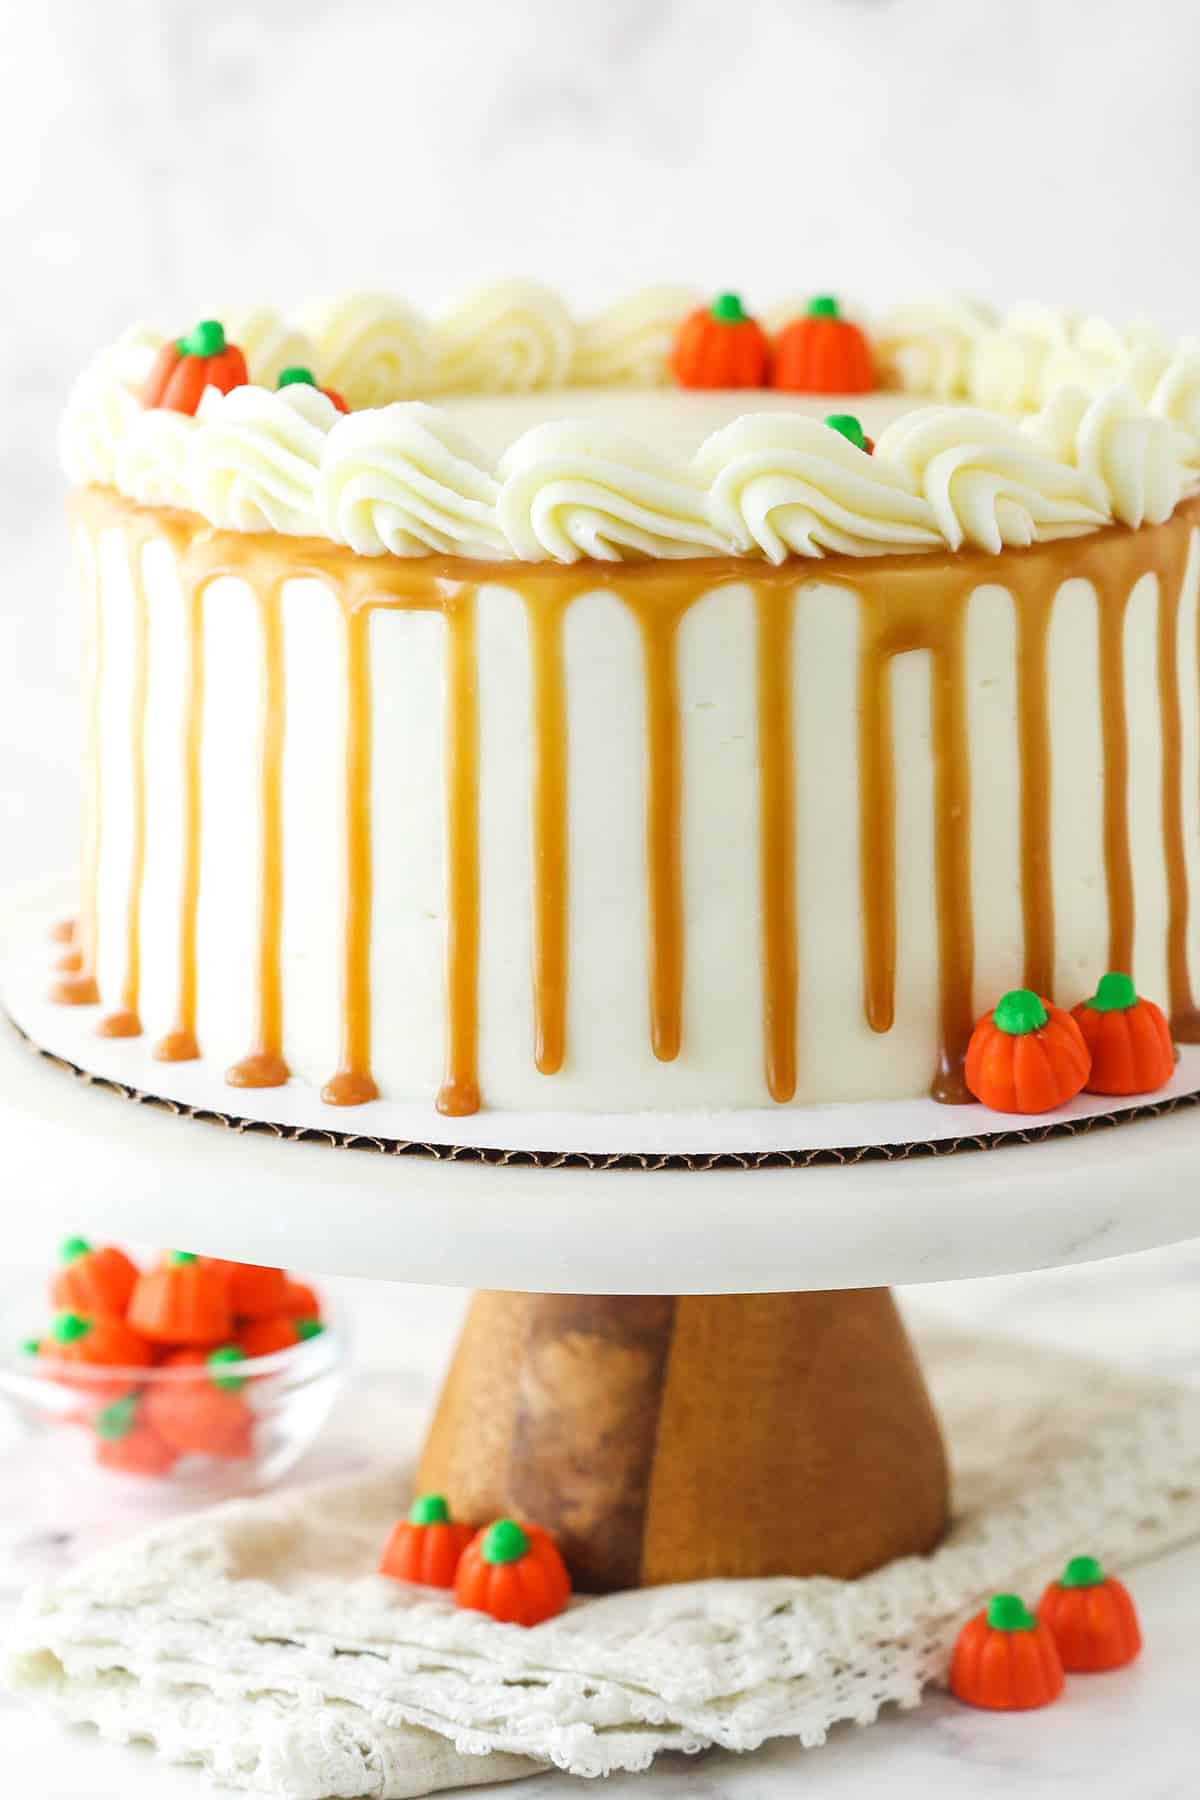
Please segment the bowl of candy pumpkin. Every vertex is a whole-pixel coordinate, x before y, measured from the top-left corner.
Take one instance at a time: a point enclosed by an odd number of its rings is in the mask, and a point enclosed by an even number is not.
[[[18,1428],[34,1432],[54,1428],[58,1455],[124,1480],[182,1485],[200,1495],[268,1484],[286,1471],[312,1443],[331,1412],[344,1368],[344,1341],[326,1319],[316,1290],[281,1269],[169,1250],[140,1263],[123,1249],[74,1237],[65,1242],[49,1286],[50,1317],[39,1331],[18,1341],[0,1363],[0,1395],[10,1401]]]

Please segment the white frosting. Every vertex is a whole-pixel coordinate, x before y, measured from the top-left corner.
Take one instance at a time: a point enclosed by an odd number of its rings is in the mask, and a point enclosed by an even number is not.
[[[976,342],[995,322],[991,310],[965,298],[949,297],[907,305],[892,312],[884,322],[874,348],[878,367],[894,384],[910,392],[928,394],[941,399],[953,399],[968,392],[971,357]]]
[[[1167,420],[1181,431],[1188,441],[1187,457],[1192,467],[1200,463],[1200,339],[1189,337],[1179,343],[1155,385],[1148,402],[1150,413]]]
[[[664,385],[669,379],[669,356],[680,323],[702,303],[702,296],[689,288],[663,285],[645,288],[618,301],[578,326],[569,372],[570,380],[581,385],[626,385],[640,387]]]
[[[500,461],[499,522],[517,558],[533,561],[551,559],[569,564],[585,556],[613,562],[631,555],[674,558],[727,552],[731,547],[709,520],[702,484],[614,430],[588,429],[568,422],[539,426],[515,442]]]
[[[360,554],[410,556],[436,552],[486,558],[509,556],[509,546],[495,518],[498,484],[476,447],[438,410],[420,402],[406,402],[340,418],[324,444],[317,501],[320,529],[335,542],[345,543]]]
[[[576,330],[563,302],[553,290],[531,281],[515,279],[495,282],[478,290],[435,324],[436,384],[439,391],[503,392],[560,386],[566,382],[575,348]]]
[[[971,346],[967,385],[973,399],[983,407],[1001,412],[1018,414],[1037,406],[1041,397],[1043,371],[1050,351],[1047,340],[1035,332],[1007,322],[1001,329],[984,334]]]
[[[188,477],[188,451],[199,424],[195,418],[171,409],[139,409],[117,447],[115,482],[121,492],[142,504],[183,508],[191,508],[194,503]]]
[[[1173,511],[1189,484],[1183,436],[1166,420],[1145,412],[1129,389],[1116,384],[1094,397],[1078,386],[1057,391],[1041,414],[1025,422],[1024,433],[1058,460],[1074,464],[1097,488],[1106,491],[1112,516],[1129,526],[1163,522]]]
[[[431,385],[434,351],[430,326],[411,306],[391,296],[367,292],[352,294],[334,301],[312,303],[302,315],[314,346],[314,371],[321,383],[338,392],[352,409],[376,406],[426,392]]]
[[[940,548],[942,540],[932,509],[907,472],[880,455],[870,456],[818,421],[800,414],[748,414],[712,435],[700,448],[693,467],[709,490],[710,517],[739,554],[763,553],[773,564],[783,562],[789,554],[819,557],[829,552],[863,555]]]
[[[318,472],[327,434],[341,415],[325,395],[308,384],[294,384],[276,392],[246,385],[225,394],[207,388],[197,411],[198,429],[189,441],[185,475],[193,506],[215,525],[239,531],[273,531],[295,535],[311,535],[319,531],[316,506]]]
[[[223,321],[228,342],[241,348],[251,382],[274,389],[281,371],[289,367],[306,367],[320,378],[320,355],[312,339],[273,308],[262,307],[250,309],[218,311],[214,315]]]
[[[1090,471],[1068,466],[1042,451],[1036,441],[1012,424],[989,413],[968,409],[928,408],[908,415],[889,427],[878,443],[877,454],[898,464],[928,500],[947,544],[955,550],[964,542],[996,554],[1005,545],[1020,545],[1083,533],[1104,524],[1109,515],[1104,486]]]
[[[148,377],[163,339],[148,327],[138,325],[128,329],[116,343],[100,352],[83,370],[71,388],[59,429],[59,455],[68,478],[77,485],[98,484],[119,485],[117,473],[118,450],[124,437],[142,413],[140,391]]]

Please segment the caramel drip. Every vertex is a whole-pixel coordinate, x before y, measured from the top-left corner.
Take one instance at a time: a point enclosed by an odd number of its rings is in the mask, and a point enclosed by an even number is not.
[[[329,542],[215,532],[190,515],[140,507],[94,489],[77,501],[85,521],[122,522],[131,543],[164,537],[175,550],[186,592],[222,573],[243,578],[259,597],[265,635],[257,1050],[239,1069],[267,1056],[283,1080],[279,955],[282,900],[279,782],[283,727],[283,678],[278,591],[284,579],[315,577],[337,596],[347,621],[346,886],[341,1065],[325,1094],[343,1104],[374,1096],[370,1067],[369,610],[439,611],[446,619],[447,1073],[437,1104],[450,1114],[479,1106],[477,1055],[480,912],[478,715],[474,596],[489,580],[519,591],[528,613],[532,664],[535,1057],[551,1073],[566,1057],[568,871],[562,615],[580,591],[611,591],[635,616],[642,641],[647,749],[648,977],[652,1048],[667,1061],[681,1049],[684,966],[682,871],[682,749],[677,666],[678,627],[689,606],[717,587],[752,584],[757,612],[764,1030],[766,1087],[778,1100],[792,1097],[796,1087],[795,786],[789,678],[792,595],[804,581],[846,587],[860,608],[859,766],[864,1008],[873,1030],[893,1023],[897,956],[895,781],[891,691],[893,658],[914,649],[929,653],[939,975],[939,1044],[932,1090],[940,1100],[964,1098],[959,1064],[974,1012],[970,866],[971,819],[964,653],[966,606],[975,587],[998,582],[1011,594],[1017,620],[1022,902],[1027,982],[1049,988],[1055,961],[1046,645],[1054,596],[1065,580],[1082,575],[1097,592],[1104,771],[1104,849],[1109,901],[1111,967],[1129,967],[1134,930],[1123,631],[1129,592],[1145,572],[1159,575],[1158,653],[1163,752],[1162,787],[1172,1012],[1186,1037],[1193,1014],[1187,954],[1188,891],[1183,811],[1177,624],[1184,563],[1200,500],[1186,501],[1163,527],[1123,528],[1006,553],[1001,562],[978,552],[864,559],[831,558],[800,578],[795,565],[753,571],[737,559],[701,559],[682,565],[491,566],[444,557],[364,560]],[[88,735],[95,784],[81,920],[82,978],[94,971],[95,879],[99,864],[99,592],[96,588]]]
[[[132,828],[126,904],[125,963],[118,1009],[102,1018],[95,1029],[101,1037],[123,1038],[141,1035],[142,1027],[139,1012],[141,973],[141,912],[146,856],[146,772],[145,747],[149,673],[149,618],[143,567],[144,545],[136,539],[128,543],[128,565],[133,607],[133,646],[130,721],[130,751]]]
[[[446,604],[446,735],[445,742],[447,897],[447,1027],[445,1076],[436,1101],[438,1112],[455,1117],[475,1113],[481,1104],[477,1072],[479,927],[478,762],[478,701],[475,641],[475,591],[466,587]]]
[[[74,918],[64,918],[55,922],[48,933],[51,942],[58,944],[72,944],[76,939],[78,921]]]
[[[1021,887],[1024,946],[1024,987],[1049,997],[1054,990],[1056,945],[1052,865],[1049,850],[1051,843],[1051,756],[1047,656],[1049,626],[1056,587],[1052,581],[1028,589],[1016,613]]]
[[[539,1072],[552,1075],[562,1067],[566,1045],[567,947],[568,933],[567,737],[568,727],[564,664],[563,628],[565,604],[570,595],[560,591],[552,594],[525,593],[532,671],[531,727],[533,744],[532,805],[533,974],[534,1061]]]
[[[49,999],[66,1005],[93,1005],[100,1001],[97,979],[98,929],[98,896],[102,794],[100,745],[103,644],[102,586],[97,560],[97,542],[81,522],[77,532],[78,558],[85,599],[84,744],[86,780],[81,868],[80,911],[76,921],[62,921],[55,929],[55,941],[70,942],[79,955],[78,969],[61,969],[66,978],[52,984]]]
[[[154,1057],[169,1062],[193,1060],[201,1055],[196,1036],[197,974],[197,934],[200,882],[202,793],[201,786],[201,761],[205,681],[203,581],[192,581],[185,591],[187,660],[183,726],[182,839],[178,935],[178,988],[174,1026],[155,1046]]]
[[[763,952],[762,961],[765,1081],[772,1099],[783,1104],[794,1097],[797,1077],[796,1027],[798,968],[795,874],[796,803],[794,770],[792,654],[794,595],[760,587],[755,591],[760,785],[760,871]]]
[[[341,1106],[361,1104],[378,1097],[378,1089],[371,1073],[371,1010],[370,961],[373,871],[370,802],[372,708],[369,657],[370,611],[365,608],[345,609],[345,704],[344,791],[345,795],[344,896],[341,985],[341,1044],[338,1070],[322,1089],[322,1098],[329,1104]]]
[[[1195,1006],[1188,962],[1189,893],[1185,844],[1180,679],[1178,656],[1178,632],[1189,547],[1188,539],[1177,535],[1164,551],[1158,574],[1157,621],[1157,662],[1162,748],[1162,818],[1168,898],[1168,1003],[1173,1035],[1182,1042],[1200,1042],[1200,1017]]]
[[[282,1048],[282,985],[281,952],[283,915],[283,885],[282,770],[285,718],[281,577],[275,584],[254,586],[259,615],[262,663],[259,740],[259,801],[260,825],[256,973],[256,1012],[253,1049],[225,1073],[228,1084],[245,1089],[284,1085],[290,1076]]]

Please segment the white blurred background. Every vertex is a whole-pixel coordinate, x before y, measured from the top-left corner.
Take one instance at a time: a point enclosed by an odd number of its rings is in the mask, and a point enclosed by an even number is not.
[[[138,317],[172,330],[229,300],[293,301],[363,283],[392,284],[429,307],[482,277],[523,272],[558,282],[581,309],[648,278],[741,288],[753,305],[804,289],[840,291],[871,312],[896,299],[957,288],[1007,302],[1037,297],[1186,329],[1200,322],[1200,261],[1194,227],[1200,144],[1196,88],[1200,10],[1189,0],[690,0],[238,0],[10,0],[0,11],[0,189],[5,247],[1,321],[3,601],[0,605],[0,885],[69,864],[75,848],[76,628],[62,539],[54,422],[69,380],[86,354]]]

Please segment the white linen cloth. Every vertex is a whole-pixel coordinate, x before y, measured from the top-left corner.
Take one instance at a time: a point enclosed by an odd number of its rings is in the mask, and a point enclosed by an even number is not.
[[[372,1573],[384,1536],[408,1498],[404,1475],[392,1471],[274,1493],[183,1519],[99,1555],[27,1599],[5,1661],[8,1683],[68,1721],[91,1723],[110,1739],[149,1739],[168,1761],[203,1764],[222,1783],[294,1800],[396,1800],[466,1783],[507,1780],[551,1764],[580,1776],[645,1768],[660,1750],[751,1749],[778,1735],[815,1747],[840,1720],[869,1724],[886,1703],[915,1707],[925,1686],[943,1679],[957,1627],[994,1590],[1016,1590],[1031,1600],[1072,1554],[1088,1551],[1120,1570],[1200,1532],[1200,1393],[1055,1350],[934,1327],[914,1333],[946,1430],[955,1477],[953,1530],[933,1556],[902,1560],[857,1581],[777,1579],[683,1585],[575,1601],[565,1615],[532,1631],[497,1624],[430,1592],[388,1582]]]

